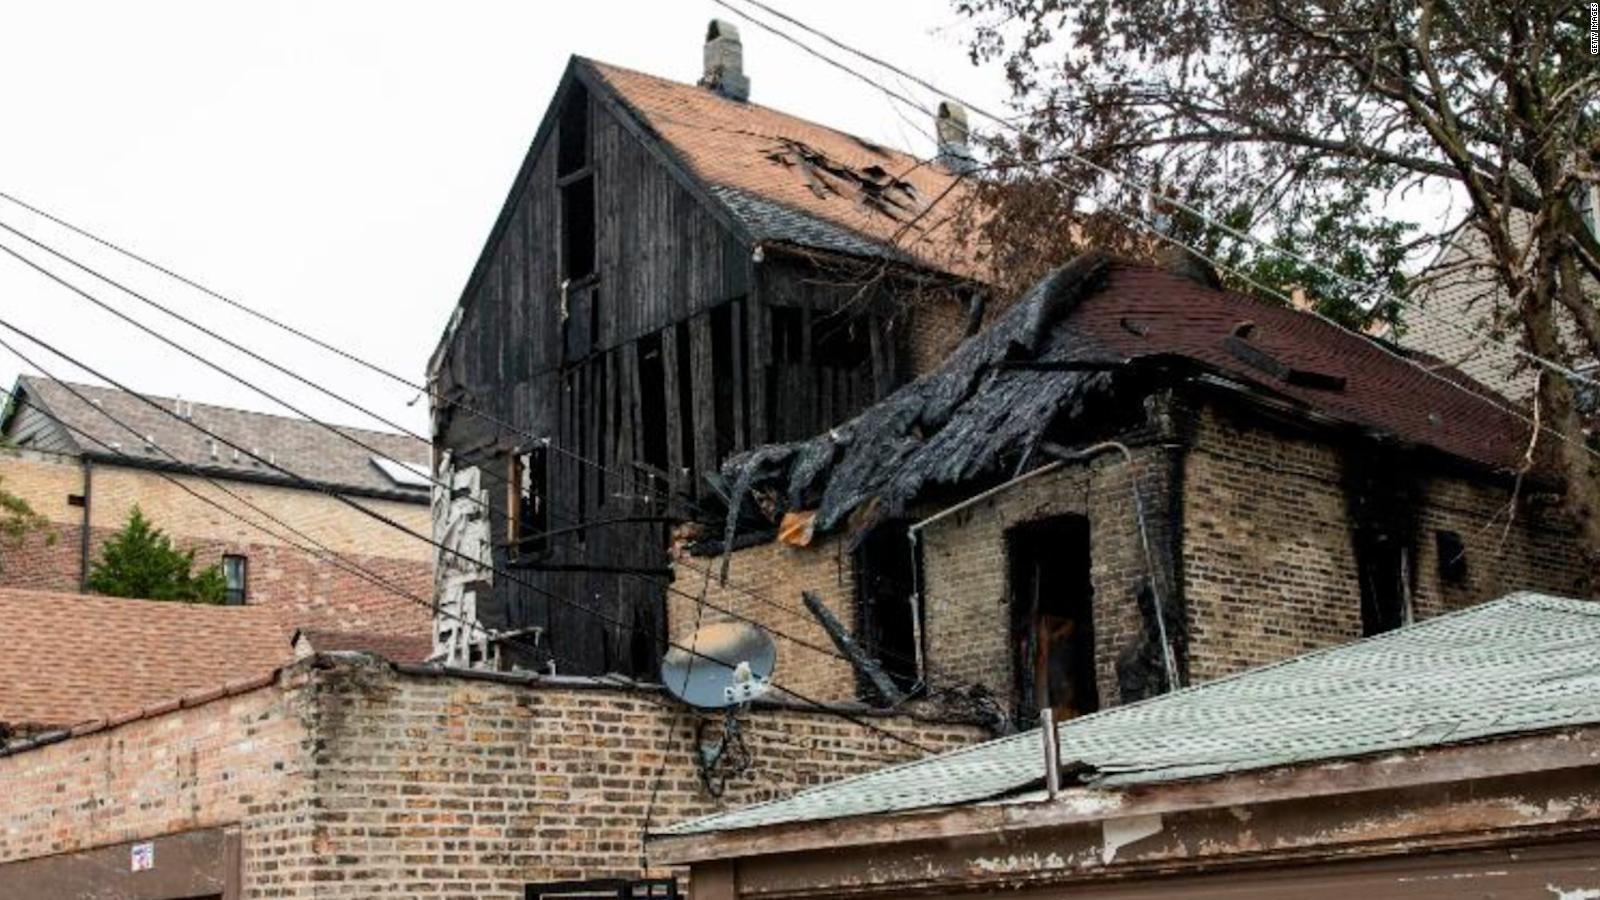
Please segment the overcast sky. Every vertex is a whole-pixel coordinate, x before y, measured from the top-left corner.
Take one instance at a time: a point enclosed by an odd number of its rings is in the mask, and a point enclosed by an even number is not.
[[[581,54],[688,82],[698,77],[705,22],[724,11],[701,0],[416,3],[343,1],[335,3],[97,2],[1,2],[0,188],[152,258],[169,267],[418,381],[570,54]],[[143,335],[0,253],[0,315],[141,391],[278,412],[274,403]],[[425,429],[425,404],[414,393],[248,320],[218,303],[47,224],[0,199],[0,220],[235,338],[263,355],[418,431]],[[981,103],[1000,106],[1006,93],[998,71],[973,69],[961,48],[962,26],[945,0],[887,3],[812,0],[778,5]],[[736,18],[756,101],[926,156],[932,142],[893,111],[885,96]],[[348,424],[375,425],[370,419],[198,336],[150,309],[1,232],[0,244],[26,252],[103,298],[312,413]],[[59,378],[97,380],[25,343],[21,348]],[[8,387],[27,366],[0,348],[0,381]]]

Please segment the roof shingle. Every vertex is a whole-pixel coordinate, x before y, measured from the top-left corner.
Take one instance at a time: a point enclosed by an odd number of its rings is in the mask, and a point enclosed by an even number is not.
[[[759,104],[731,100],[712,90],[589,60],[579,62],[588,66],[756,238],[858,255],[884,256],[984,281],[974,258],[947,217],[968,195],[968,188],[954,173],[905,153]],[[920,211],[936,204],[932,213],[919,215]]]
[[[1500,600],[1361,641],[1308,654],[1277,664],[1060,724],[1061,760],[1090,767],[1089,788],[1170,781],[1444,745],[1600,723],[1600,603],[1519,592]],[[975,803],[1030,789],[1044,780],[1040,734],[1036,730],[806,790],[787,799],[721,813],[666,829],[664,834],[691,834]]]
[[[206,605],[0,588],[0,621],[6,622],[8,641],[0,659],[0,721],[16,727],[64,727],[130,713],[150,705],[174,702],[191,693],[216,689],[228,683],[260,677],[293,660],[287,632],[280,626],[277,612],[267,607]]]
[[[196,428],[158,410],[131,393],[101,386],[72,384],[70,392],[60,381],[23,375],[18,384],[25,397],[74,430],[94,437],[95,441],[71,435],[82,452],[104,456],[109,452],[95,440],[118,447],[119,458],[129,464],[174,465],[167,453],[206,473],[274,480],[289,480],[271,468],[213,441]],[[375,466],[371,452],[309,420],[184,401],[182,408],[193,422],[312,481],[336,487],[420,500],[428,498],[428,489],[399,484]],[[405,435],[339,426],[332,426],[387,456],[429,471],[430,451],[427,443]],[[146,394],[147,399],[175,412],[180,407],[175,399]],[[137,439],[109,417],[133,427],[142,437]],[[74,396],[73,390],[89,400],[88,404]]]

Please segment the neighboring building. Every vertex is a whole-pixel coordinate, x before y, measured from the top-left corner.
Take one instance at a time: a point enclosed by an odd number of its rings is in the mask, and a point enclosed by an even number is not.
[[[0,425],[0,486],[24,499],[52,524],[48,532],[31,534],[20,547],[0,547],[0,585],[55,591],[82,591],[101,543],[122,528],[135,504],[182,549],[195,549],[197,566],[221,565],[229,582],[228,603],[273,609],[285,628],[306,627],[428,634],[430,613],[423,604],[432,593],[431,547],[218,443],[126,392],[25,376],[19,379]],[[429,448],[419,441],[396,434],[340,428],[405,465],[382,459],[309,421],[153,396],[156,402],[332,492],[349,497],[426,535],[429,531]],[[343,564],[334,564],[309,543],[240,501],[241,497],[336,553]],[[411,596],[383,587],[356,573],[359,567]],[[184,491],[184,486],[216,502],[221,510]],[[107,414],[137,430],[132,435]],[[285,538],[270,537],[253,521]]]
[[[115,715],[157,707],[184,695],[259,678],[293,659],[287,636],[272,610],[260,607],[226,607],[5,588],[0,588],[0,620],[5,622],[9,639],[0,655],[0,748],[9,741],[102,720]]]
[[[898,693],[965,708],[976,695],[1013,722],[1029,722],[1045,704],[1068,717],[1214,679],[1472,605],[1523,587],[1588,597],[1590,592],[1575,530],[1560,512],[1556,482],[1540,463],[1516,486],[1528,429],[1457,372],[1416,367],[1385,345],[1296,311],[1226,292],[1172,272],[1089,253],[1053,274],[932,373],[816,437],[735,456],[722,471],[735,509],[727,585],[712,584],[711,604],[827,647],[833,634],[797,602],[809,589],[894,684],[875,683],[867,667],[784,642],[784,682],[816,698],[898,702]],[[682,642],[697,622],[724,618],[711,606],[697,619],[694,598],[675,597],[669,608],[670,635]],[[692,573],[718,560],[687,561]]]
[[[654,859],[690,865],[695,900],[733,900],[744,897],[1102,897],[1191,899],[1291,896],[1308,900],[1462,898],[1588,898],[1600,895],[1600,707],[1593,689],[1600,666],[1600,604],[1522,593],[1490,604],[1203,686],[1063,724],[1057,730],[1059,792],[1052,796],[1042,732],[1035,731],[799,793],[790,798],[663,829],[651,843]]]
[[[1436,259],[1413,279],[1412,293],[1417,308],[1405,312],[1400,341],[1462,371],[1501,394],[1523,403],[1531,401],[1538,369],[1517,351],[1526,345],[1518,310],[1511,302],[1491,262],[1493,258],[1487,239],[1468,219],[1456,227]],[[1586,184],[1575,189],[1576,208],[1591,232],[1600,236],[1600,185]],[[1576,323],[1567,309],[1557,304],[1554,314],[1561,333],[1572,349],[1578,347]],[[1513,240],[1528,241],[1529,215],[1513,210],[1509,220]],[[1600,394],[1590,384],[1578,383],[1579,402],[1591,412],[1600,412]],[[1600,367],[1585,354],[1575,354],[1581,362],[1574,369],[1600,381]],[[1585,278],[1591,304],[1600,304],[1600,284]]]
[[[729,453],[814,433],[856,413],[940,360],[985,313],[978,268],[950,219],[968,193],[952,170],[966,159],[964,116],[951,103],[942,106],[943,164],[920,162],[907,154],[751,103],[736,30],[716,21],[708,32],[702,85],[687,85],[576,57],[570,62],[430,365],[437,450],[458,495],[435,516],[439,535],[460,555],[441,558],[439,652],[464,663],[496,656],[501,665],[589,674],[610,671],[654,678],[664,626],[663,589],[672,526],[717,492],[710,482]],[[548,600],[551,594],[602,601],[621,627]],[[482,633],[455,624],[461,616],[493,635],[520,634],[521,644],[484,645]],[[491,578],[490,567],[517,578]]]
[[[742,734],[753,766],[717,800],[704,791],[695,762],[706,734],[655,687],[627,690],[590,678],[449,671],[348,653],[319,653],[247,682],[216,684],[0,751],[0,900],[79,896],[275,898],[379,897],[521,899],[528,884],[588,878],[640,876],[643,833],[648,822],[675,822],[737,804],[761,801],[917,755],[883,730],[941,750],[978,740],[979,730],[857,710],[879,732],[823,711],[768,705],[750,711]],[[135,851],[154,856],[152,870],[130,871]],[[228,615],[247,611],[211,608],[200,612]]]

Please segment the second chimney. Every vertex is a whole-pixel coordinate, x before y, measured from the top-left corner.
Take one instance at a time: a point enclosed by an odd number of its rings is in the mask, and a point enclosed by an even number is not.
[[[750,93],[750,83],[743,70],[742,45],[737,27],[723,20],[713,19],[709,25],[703,51],[704,74],[699,84],[736,101],[747,101]]]
[[[945,99],[938,104],[935,119],[935,127],[938,144],[937,161],[943,168],[956,173],[969,173],[977,166],[969,145],[969,129],[966,110],[960,103]]]

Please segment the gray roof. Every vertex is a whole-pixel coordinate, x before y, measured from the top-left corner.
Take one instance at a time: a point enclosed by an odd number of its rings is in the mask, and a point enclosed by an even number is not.
[[[1525,592],[1368,639],[1320,651],[1171,694],[1072,720],[1059,726],[1062,761],[1088,766],[1090,788],[1169,781],[1449,744],[1600,722],[1600,604]],[[1045,776],[1041,740],[1036,730],[800,792],[790,798],[714,815],[666,829],[665,834],[690,834],[976,803],[1039,786]]]
[[[191,425],[158,411],[132,393],[100,386],[71,384],[71,392],[60,381],[25,375],[17,382],[23,409],[33,404],[48,415],[32,419],[40,429],[16,436],[20,446],[115,458],[126,464],[168,468],[174,464],[168,452],[185,463],[214,476],[295,483],[286,476],[219,443],[213,452],[210,438]],[[180,406],[191,421],[310,480],[333,487],[405,499],[427,500],[428,489],[400,483],[379,469],[372,452],[308,420],[185,401]],[[399,434],[338,426],[338,430],[389,457],[428,469],[431,448],[421,440]],[[181,409],[175,398],[144,395],[167,410]],[[20,411],[15,409],[4,424],[9,435],[13,421],[20,421]],[[109,417],[132,426],[141,437],[136,438]],[[108,451],[96,441],[116,445],[118,451]],[[89,399],[87,404],[73,395],[72,390]],[[60,428],[50,419],[58,419],[70,428]]]

